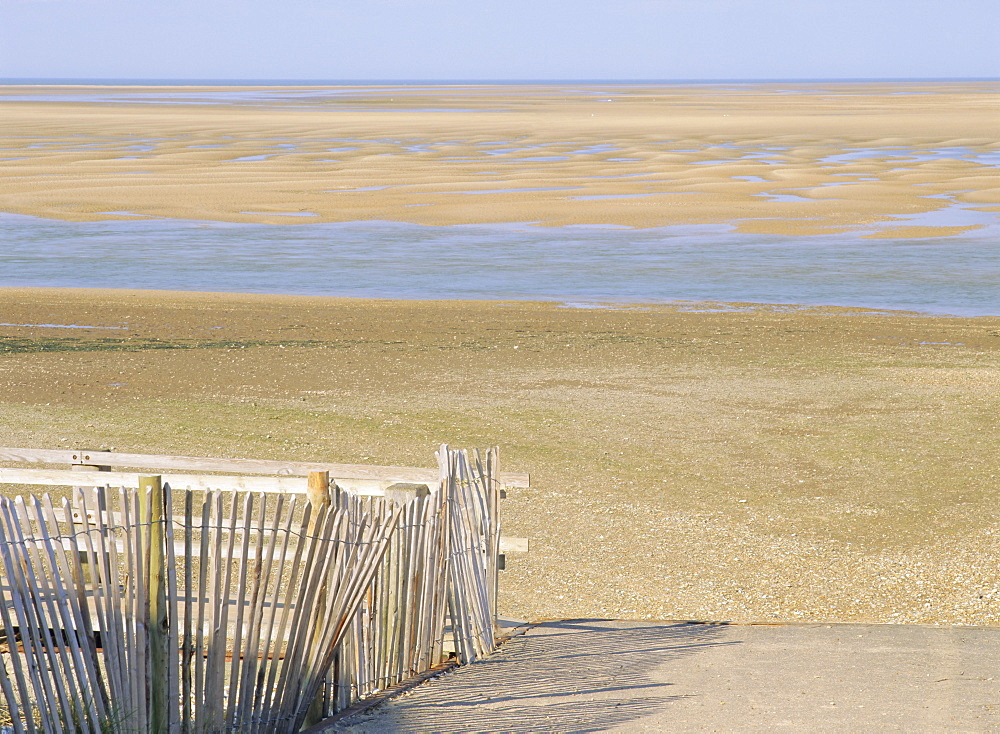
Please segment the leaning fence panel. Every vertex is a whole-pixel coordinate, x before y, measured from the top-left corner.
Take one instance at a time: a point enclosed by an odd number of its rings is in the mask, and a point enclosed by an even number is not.
[[[297,731],[323,683],[332,657],[376,570],[403,510],[386,506],[351,516],[342,508],[320,509],[310,534],[305,531],[312,508],[298,508],[293,500],[272,524],[252,513],[253,504],[267,498],[247,496],[224,503],[220,493],[206,492],[200,519],[166,534],[160,513],[136,511],[143,503],[139,490],[125,490],[116,495],[101,489],[97,495],[119,514],[119,523],[76,530],[57,521],[46,496],[27,504],[20,499],[0,498],[0,549],[4,579],[1,613],[7,640],[0,680],[14,731],[116,730],[127,731]],[[284,573],[264,572],[262,560],[294,541],[296,562],[285,566]],[[165,539],[172,534],[184,549],[204,536],[214,553],[179,556]],[[281,619],[264,652],[259,650],[261,626],[273,627],[275,616]],[[173,614],[157,619],[159,602],[166,602],[168,585],[177,589],[169,604]],[[151,507],[165,498],[147,490]],[[116,569],[101,565],[104,557],[116,558]],[[155,572],[180,564],[176,575]]]
[[[439,453],[439,482],[391,485],[380,497],[343,490],[322,471],[310,476],[309,502],[297,495],[210,488],[215,477],[206,475],[188,488],[172,488],[155,477],[103,473],[128,485],[79,489],[56,508],[48,497],[0,498],[0,614],[5,638],[0,646],[0,681],[10,732],[112,731],[161,732],[292,732],[448,659],[469,662],[493,649],[496,606],[499,478],[494,451],[472,455],[443,447]],[[58,472],[47,472],[39,483],[58,484]],[[18,482],[31,476],[19,469]]]

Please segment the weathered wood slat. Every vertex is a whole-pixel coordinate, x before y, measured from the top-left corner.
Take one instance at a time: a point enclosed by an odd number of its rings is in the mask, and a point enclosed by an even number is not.
[[[333,478],[395,482],[432,482],[438,479],[438,470],[427,468],[310,462],[291,462],[250,459],[218,459],[201,457],[77,451],[71,450],[53,450],[0,447],[0,461],[15,463],[37,463],[98,465],[155,470],[161,474],[166,470],[178,470],[182,472],[230,472],[240,474],[263,474],[306,477],[311,471],[328,471]],[[501,473],[499,477],[500,482],[510,487],[529,487],[530,476],[525,473]]]
[[[197,583],[187,587],[188,596],[192,589],[197,588],[196,596],[194,637],[193,644],[193,672],[194,686],[190,692],[195,712],[204,710],[205,706],[204,694],[206,689],[205,679],[206,673],[206,656],[202,654],[206,646],[206,621],[208,601],[207,597],[209,585],[209,562],[211,543],[211,533],[203,530],[199,541],[196,574]],[[202,499],[200,525],[204,529],[212,523],[211,512],[213,498],[210,492]]]
[[[177,555],[175,551],[174,523],[170,520],[173,515],[173,492],[168,489],[163,493],[164,502],[163,516],[165,563],[167,571],[167,613],[169,622],[166,629],[167,639],[167,669],[172,672],[168,677],[166,696],[168,701],[173,702],[168,708],[168,731],[172,734],[179,734],[183,721],[177,704],[180,700],[180,677],[177,673],[180,665],[180,652],[181,644],[179,614],[179,588],[177,582]]]
[[[276,596],[268,593],[268,583],[273,562],[274,549],[277,544],[276,534],[280,512],[276,514],[269,528],[267,521],[269,507],[265,496],[260,503],[256,549],[256,555],[248,615],[250,622],[247,638],[249,643],[244,652],[241,678],[244,682],[242,688],[234,696],[239,711],[248,713],[252,708],[255,683],[260,664],[261,634],[265,615],[264,611],[268,599],[274,600]],[[283,499],[279,497],[276,503],[280,509]]]
[[[196,652],[193,633],[193,612],[195,608],[193,603],[192,584],[194,549],[193,534],[189,531],[184,532],[182,560],[184,597],[180,606],[183,619],[182,643],[179,659],[181,673],[179,682],[181,709],[181,720],[185,734],[190,731],[188,723],[193,720],[193,662]],[[186,491],[184,499],[184,519],[182,527],[186,529],[193,527],[195,518],[194,512],[193,493]]]
[[[32,588],[37,589],[45,600],[44,606],[45,622],[51,629],[61,629],[66,620],[60,620],[58,610],[65,598],[65,593],[59,589],[55,579],[50,577],[46,562],[49,554],[43,551],[37,554],[35,563],[27,566],[28,575]],[[52,675],[51,679],[63,721],[72,721],[74,714],[70,705],[75,701],[75,692],[67,689],[67,675]],[[37,498],[33,498],[30,512],[23,503],[18,507],[19,515],[23,518],[31,517],[32,526],[37,527],[41,546],[44,548],[48,539],[44,520],[41,516],[40,507]],[[63,671],[71,672],[72,666],[68,660],[66,645],[57,645],[50,635],[43,633],[45,648],[49,658],[58,662]],[[51,546],[44,549],[51,552]]]

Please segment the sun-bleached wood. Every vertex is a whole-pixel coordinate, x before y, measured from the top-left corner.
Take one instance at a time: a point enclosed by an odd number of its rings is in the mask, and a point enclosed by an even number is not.
[[[331,714],[361,698],[442,663],[452,649],[460,662],[470,662],[494,647],[500,487],[495,451],[470,453],[441,446],[437,479],[389,489],[387,497],[357,494],[322,473],[309,477],[235,477],[241,481],[299,482],[301,491],[248,492],[225,486],[228,476],[162,475],[160,495],[129,473],[9,469],[0,478],[13,484],[78,487],[56,508],[49,499],[0,498],[0,616],[7,638],[24,640],[0,668],[0,687],[13,715],[27,726],[26,712],[43,710],[53,721],[88,720],[95,731],[124,711],[129,725],[145,732],[159,728],[163,701],[170,701],[168,731],[182,733],[233,726],[244,732],[296,731],[303,721]],[[50,630],[62,630],[66,644],[55,645]],[[75,710],[72,702],[94,702],[89,711]]]
[[[530,542],[528,538],[500,536],[498,551],[500,553],[525,553],[529,552]]]
[[[101,466],[154,469],[161,474],[168,470],[177,470],[181,473],[194,472],[212,472],[242,474],[265,474],[281,476],[306,476],[313,471],[328,471],[332,477],[348,480],[363,480],[424,483],[437,481],[438,470],[412,467],[382,466],[312,462],[291,462],[250,459],[218,459],[201,457],[77,451],[73,450],[53,450],[0,447],[0,461],[12,463],[83,464],[92,465],[99,461]],[[512,487],[529,487],[530,475],[523,473],[505,473],[498,476],[502,484]]]

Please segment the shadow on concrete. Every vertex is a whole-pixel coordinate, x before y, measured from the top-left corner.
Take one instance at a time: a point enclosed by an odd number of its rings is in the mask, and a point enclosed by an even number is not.
[[[546,623],[532,629],[531,634],[513,638],[491,657],[424,684],[402,698],[387,703],[371,713],[342,721],[332,731],[367,732],[477,732],[602,731],[650,714],[684,697],[672,693],[672,684],[654,681],[648,674],[668,662],[734,642],[722,639],[725,627],[700,624],[658,624],[588,619]]]

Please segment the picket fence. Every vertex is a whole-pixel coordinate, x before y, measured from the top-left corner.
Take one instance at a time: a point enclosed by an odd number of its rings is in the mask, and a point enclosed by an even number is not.
[[[495,647],[497,575],[501,558],[498,502],[502,491],[495,450],[472,453],[441,447],[437,482],[371,482],[347,490],[350,481],[311,467],[306,483],[299,477],[229,477],[214,475],[151,475],[0,468],[0,484],[76,486],[70,496],[55,501],[50,494],[0,497],[0,686],[6,706],[6,732],[297,732],[376,692],[452,658],[465,664]],[[62,453],[0,448],[0,461],[55,461]],[[144,457],[181,465],[186,457]],[[415,470],[394,473],[405,478],[427,476]],[[143,457],[116,458],[141,467]],[[259,461],[255,472],[276,468]]]

